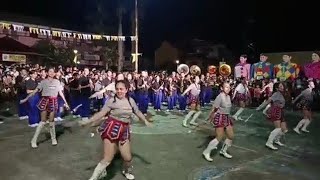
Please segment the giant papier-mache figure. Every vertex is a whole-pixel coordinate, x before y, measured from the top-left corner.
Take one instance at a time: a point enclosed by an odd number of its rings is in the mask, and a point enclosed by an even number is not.
[[[273,64],[272,64],[269,62],[267,62],[268,57],[266,55],[262,54],[260,54],[260,62],[258,62],[252,65],[251,70],[251,78],[253,79],[260,80],[268,78],[273,78],[273,73],[274,69]]]
[[[304,69],[305,76],[308,78],[319,79],[320,79],[320,57],[319,59],[320,52],[314,52],[312,55],[312,62],[305,64]]]
[[[274,69],[275,75],[275,77],[279,79],[280,81],[293,80],[297,78],[300,72],[300,70],[299,66],[295,63],[293,63],[290,61],[292,57],[286,54],[282,56],[283,62],[279,64],[275,65]]]
[[[237,79],[243,77],[247,79],[245,80],[250,80],[250,76],[251,70],[250,72],[251,66],[252,65],[246,62],[247,60],[247,55],[241,55],[240,58],[240,63],[236,64],[235,68],[234,69],[234,77]]]

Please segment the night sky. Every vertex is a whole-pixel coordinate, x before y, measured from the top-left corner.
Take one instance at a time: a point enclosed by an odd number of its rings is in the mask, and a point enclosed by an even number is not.
[[[236,54],[240,54],[247,51],[247,45],[253,42],[258,52],[273,52],[307,50],[314,50],[319,49],[319,29],[317,29],[319,22],[319,8],[313,3],[307,1],[271,0],[140,0],[143,5],[143,15],[141,23],[142,27],[140,36],[142,52],[147,56],[152,57],[154,51],[160,44],[164,40],[168,40],[173,43],[183,40],[197,38],[219,43],[224,43]],[[0,6],[0,11],[41,18],[55,26],[59,25],[70,29],[89,32],[87,16],[94,13],[95,2],[100,0],[56,0],[52,1],[42,0],[31,0],[27,1],[17,0],[10,0]],[[116,8],[116,0],[104,0],[104,7],[105,11],[111,11]],[[124,31],[125,35],[131,35],[130,18],[130,12],[125,17]],[[127,13],[133,9],[133,4],[134,0],[126,0]],[[108,31],[104,34],[110,34]]]

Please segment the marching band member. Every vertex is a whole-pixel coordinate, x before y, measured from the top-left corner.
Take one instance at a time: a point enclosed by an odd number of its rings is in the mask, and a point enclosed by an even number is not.
[[[169,77],[168,80],[168,82],[166,84],[165,90],[167,94],[167,98],[168,108],[167,110],[169,111],[173,110],[174,106],[174,101],[175,97],[176,93],[175,95],[176,90],[175,83],[172,78],[173,77]]]
[[[70,101],[71,109],[75,109],[77,106],[81,104],[80,97],[80,86],[79,81],[80,75],[76,72],[72,74],[72,78],[70,79],[69,80],[70,97]],[[74,118],[78,117],[81,117],[78,110],[73,112],[73,116]]]
[[[267,112],[267,118],[271,121],[273,122],[275,128],[270,134],[266,143],[267,147],[273,150],[277,150],[278,148],[274,146],[274,143],[280,146],[284,146],[285,145],[280,142],[281,137],[288,131],[287,128],[286,122],[284,118],[285,96],[284,98],[283,92],[284,94],[285,87],[283,83],[275,83],[274,86],[274,92],[271,97],[267,100],[267,104],[271,103],[271,107],[270,108]]]
[[[160,80],[160,76],[156,76],[156,77],[151,86],[154,94],[154,100],[153,105],[154,103],[154,109],[157,111],[161,111],[162,98],[163,94],[164,82],[161,82]]]
[[[237,85],[233,94],[233,95],[232,99],[234,100],[235,99],[237,103],[238,103],[240,107],[236,113],[232,116],[235,120],[245,120],[240,117],[239,117],[244,110],[245,106],[246,106],[246,102],[251,99],[251,97],[248,86],[247,85],[246,79],[244,77],[240,78],[241,81],[242,82]],[[244,121],[246,122],[251,118],[252,114]]]
[[[187,88],[189,85],[189,81],[185,78],[185,74],[183,72],[181,73],[180,74],[180,80],[178,82],[178,87],[179,91],[178,95],[179,95],[178,99],[179,105],[179,111],[184,111],[186,110],[187,102],[187,98],[183,93]]]
[[[297,105],[297,107],[303,111],[303,118],[297,125],[293,130],[297,133],[300,134],[300,133],[299,129],[302,128],[301,130],[308,133],[309,131],[306,129],[311,122],[311,117],[312,113],[311,111],[311,107],[313,100],[313,90],[315,87],[315,85],[313,81],[309,81],[308,86],[308,88],[301,92],[293,101],[294,105],[297,100],[301,100],[300,101]]]
[[[101,137],[104,143],[104,152],[103,159],[99,162],[94,171],[90,179],[91,180],[98,180],[99,176],[104,172],[106,168],[112,161],[116,153],[117,145],[119,149],[122,157],[124,161],[124,169],[122,172],[127,179],[131,180],[135,179],[132,170],[132,158],[130,140],[130,124],[132,113],[138,116],[140,120],[144,122],[148,126],[152,125],[146,120],[144,115],[140,112],[134,100],[130,97],[128,95],[129,84],[123,80],[116,82],[116,94],[113,98],[109,99],[101,111],[92,116],[89,121],[84,122],[80,122],[81,125],[85,125],[96,121],[100,121],[104,116],[108,115],[107,119],[99,129],[100,131]]]
[[[148,81],[148,75],[146,71],[142,71],[141,75],[143,75],[137,80],[138,94],[138,106],[140,111],[145,115],[147,115],[148,103],[148,90],[150,87],[150,83]]]
[[[48,77],[44,80],[40,82],[35,90],[31,93],[24,99],[20,101],[21,104],[26,102],[30,98],[36,94],[37,92],[41,92],[41,99],[37,105],[39,109],[41,112],[41,121],[39,124],[31,141],[31,144],[32,148],[37,148],[37,139],[42,129],[46,123],[47,120],[49,120],[50,128],[50,133],[52,141],[52,145],[57,145],[56,135],[55,130],[55,124],[54,119],[56,111],[57,113],[58,107],[58,102],[57,98],[59,94],[65,103],[65,108],[69,109],[68,103],[67,102],[62,91],[63,90],[60,82],[56,79],[54,79],[55,75],[55,71],[53,68],[49,68],[48,73]],[[48,114],[49,118],[47,119]]]
[[[26,86],[25,88],[26,79],[28,74],[26,70],[27,69],[22,69],[20,73],[16,78],[15,83],[15,88],[17,91],[18,101],[22,100],[27,97]],[[28,115],[27,108],[26,104],[19,104],[18,102],[18,115],[20,120],[28,119]],[[18,74],[18,71],[17,72]]]
[[[62,121],[65,120],[61,118],[62,114],[64,110],[64,102],[62,98],[60,97],[58,97],[58,109],[56,114],[55,115],[55,121]],[[63,77],[62,79],[62,72],[59,70],[58,70],[55,77],[61,84],[63,93],[64,93],[64,87],[66,82],[65,81]]]
[[[207,161],[213,161],[213,160],[210,156],[212,150],[216,149],[219,143],[222,139],[225,133],[227,137],[225,140],[221,150],[220,149],[220,154],[229,159],[233,157],[227,152],[227,151],[230,146],[231,146],[233,138],[234,138],[233,123],[231,117],[230,118],[230,113],[232,105],[231,100],[229,95],[230,89],[230,84],[226,82],[224,82],[221,88],[222,92],[217,96],[213,104],[212,110],[210,114],[209,115],[209,119],[211,123],[215,126],[216,138],[211,141],[210,142],[207,147],[202,153],[204,157]]]
[[[135,92],[136,88],[136,84],[132,76],[132,74],[128,73],[127,75],[127,79],[130,85],[129,92],[128,91],[129,96],[135,100],[135,102],[137,101],[136,98]]]
[[[185,96],[188,92],[189,94],[189,100],[190,110],[183,121],[183,126],[188,128],[187,121],[193,116],[192,121],[191,119],[190,124],[196,126],[198,125],[195,121],[200,115],[201,114],[199,98],[201,88],[199,82],[200,84],[200,81],[199,76],[195,76],[194,82],[183,92],[182,96]]]

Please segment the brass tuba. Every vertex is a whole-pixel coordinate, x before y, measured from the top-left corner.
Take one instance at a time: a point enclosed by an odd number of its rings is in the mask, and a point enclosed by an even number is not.
[[[231,67],[227,64],[222,64],[221,66],[220,64],[219,70],[219,74],[226,77],[231,75]]]
[[[195,76],[199,76],[201,74],[201,70],[199,66],[196,65],[192,65],[190,68],[190,73]]]
[[[188,65],[184,64],[180,64],[177,68],[177,71],[179,74],[184,73],[186,76],[189,72],[189,68]]]
[[[216,74],[216,69],[217,71],[216,66],[212,65],[211,65],[209,66],[208,67],[208,73],[211,74]]]

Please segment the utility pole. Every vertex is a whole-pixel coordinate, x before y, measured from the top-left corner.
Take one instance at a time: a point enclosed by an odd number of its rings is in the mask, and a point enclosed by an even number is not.
[[[135,60],[135,72],[138,73],[139,58],[139,54],[138,43],[139,42],[138,39],[138,0],[135,0],[135,57],[133,57]]]

